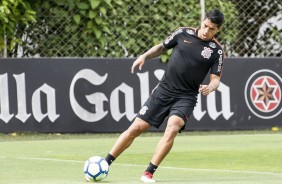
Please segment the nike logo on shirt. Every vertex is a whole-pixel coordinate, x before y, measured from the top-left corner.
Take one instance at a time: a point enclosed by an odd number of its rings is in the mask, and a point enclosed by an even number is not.
[[[193,43],[191,41],[184,39],[184,41],[183,39],[184,43]]]

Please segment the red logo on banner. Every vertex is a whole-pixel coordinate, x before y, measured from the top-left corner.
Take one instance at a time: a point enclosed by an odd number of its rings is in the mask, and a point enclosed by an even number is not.
[[[254,105],[258,110],[265,112],[270,112],[276,109],[278,106],[281,100],[281,90],[279,85],[277,81],[271,77],[267,76],[261,76],[254,81],[251,87],[251,98]]]
[[[282,110],[281,92],[282,84],[282,80],[280,76],[276,73],[270,70],[260,70],[252,74],[249,78],[246,84],[245,91],[245,99],[248,106],[251,112],[257,116],[264,119],[268,119],[273,118],[280,114]]]

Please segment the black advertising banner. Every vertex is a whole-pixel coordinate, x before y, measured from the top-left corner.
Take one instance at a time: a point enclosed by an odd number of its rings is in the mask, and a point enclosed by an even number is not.
[[[198,105],[195,109],[194,113],[195,123],[191,123],[191,128],[195,130],[221,130],[219,129],[228,130],[266,129],[275,126],[282,126],[282,102],[281,98],[282,80],[282,58],[229,58],[225,60],[222,78],[220,86],[216,92],[206,97],[199,96],[198,101]],[[203,121],[205,125],[201,125]]]
[[[33,58],[31,59],[0,59],[0,132],[5,133],[24,131],[39,132],[122,132],[129,126],[148,97],[152,89],[157,85],[163,74],[166,66],[157,59],[147,61],[142,70],[131,75],[130,70],[134,59],[115,59],[73,58]],[[229,58],[225,60],[221,84],[217,91],[207,96],[198,95],[198,103],[194,110],[193,115],[187,122],[186,130],[232,130],[265,129],[275,126],[282,126],[282,102],[281,98],[282,80],[282,58]],[[152,128],[151,131],[161,131],[165,128],[165,124],[159,129]],[[204,83],[209,82],[207,77]]]

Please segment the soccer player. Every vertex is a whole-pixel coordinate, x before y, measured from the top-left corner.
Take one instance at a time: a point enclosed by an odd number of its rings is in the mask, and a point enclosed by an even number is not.
[[[126,149],[131,145],[135,138],[145,131],[151,126],[158,128],[167,117],[167,125],[163,136],[158,143],[153,156],[147,168],[144,172],[140,179],[143,183],[154,183],[153,175],[160,164],[172,148],[176,135],[184,129],[186,122],[190,116],[197,102],[197,96],[199,92],[206,96],[217,89],[219,85],[223,66],[223,49],[219,43],[213,38],[221,29],[222,24],[224,20],[224,15],[220,10],[215,9],[206,14],[205,19],[201,22],[201,26],[197,29],[186,27],[181,27],[175,31],[161,43],[154,46],[142,55],[137,58],[132,65],[131,71],[133,74],[137,66],[140,71],[145,62],[145,60],[159,56],[169,49],[173,50],[163,77],[156,88],[153,91],[137,115],[134,121],[127,130],[122,133],[106,157],[107,162],[111,165],[114,160]],[[210,80],[208,84],[204,85],[202,83],[207,73],[210,73]]]

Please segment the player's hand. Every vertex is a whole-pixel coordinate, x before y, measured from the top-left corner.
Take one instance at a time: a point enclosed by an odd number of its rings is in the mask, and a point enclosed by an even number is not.
[[[205,96],[210,95],[208,94],[212,91],[211,90],[208,85],[200,85],[199,90],[199,92],[203,94]]]
[[[134,62],[131,68],[131,73],[134,73],[136,66],[139,66],[139,70],[141,70],[145,62],[145,58],[143,56],[139,56]]]

